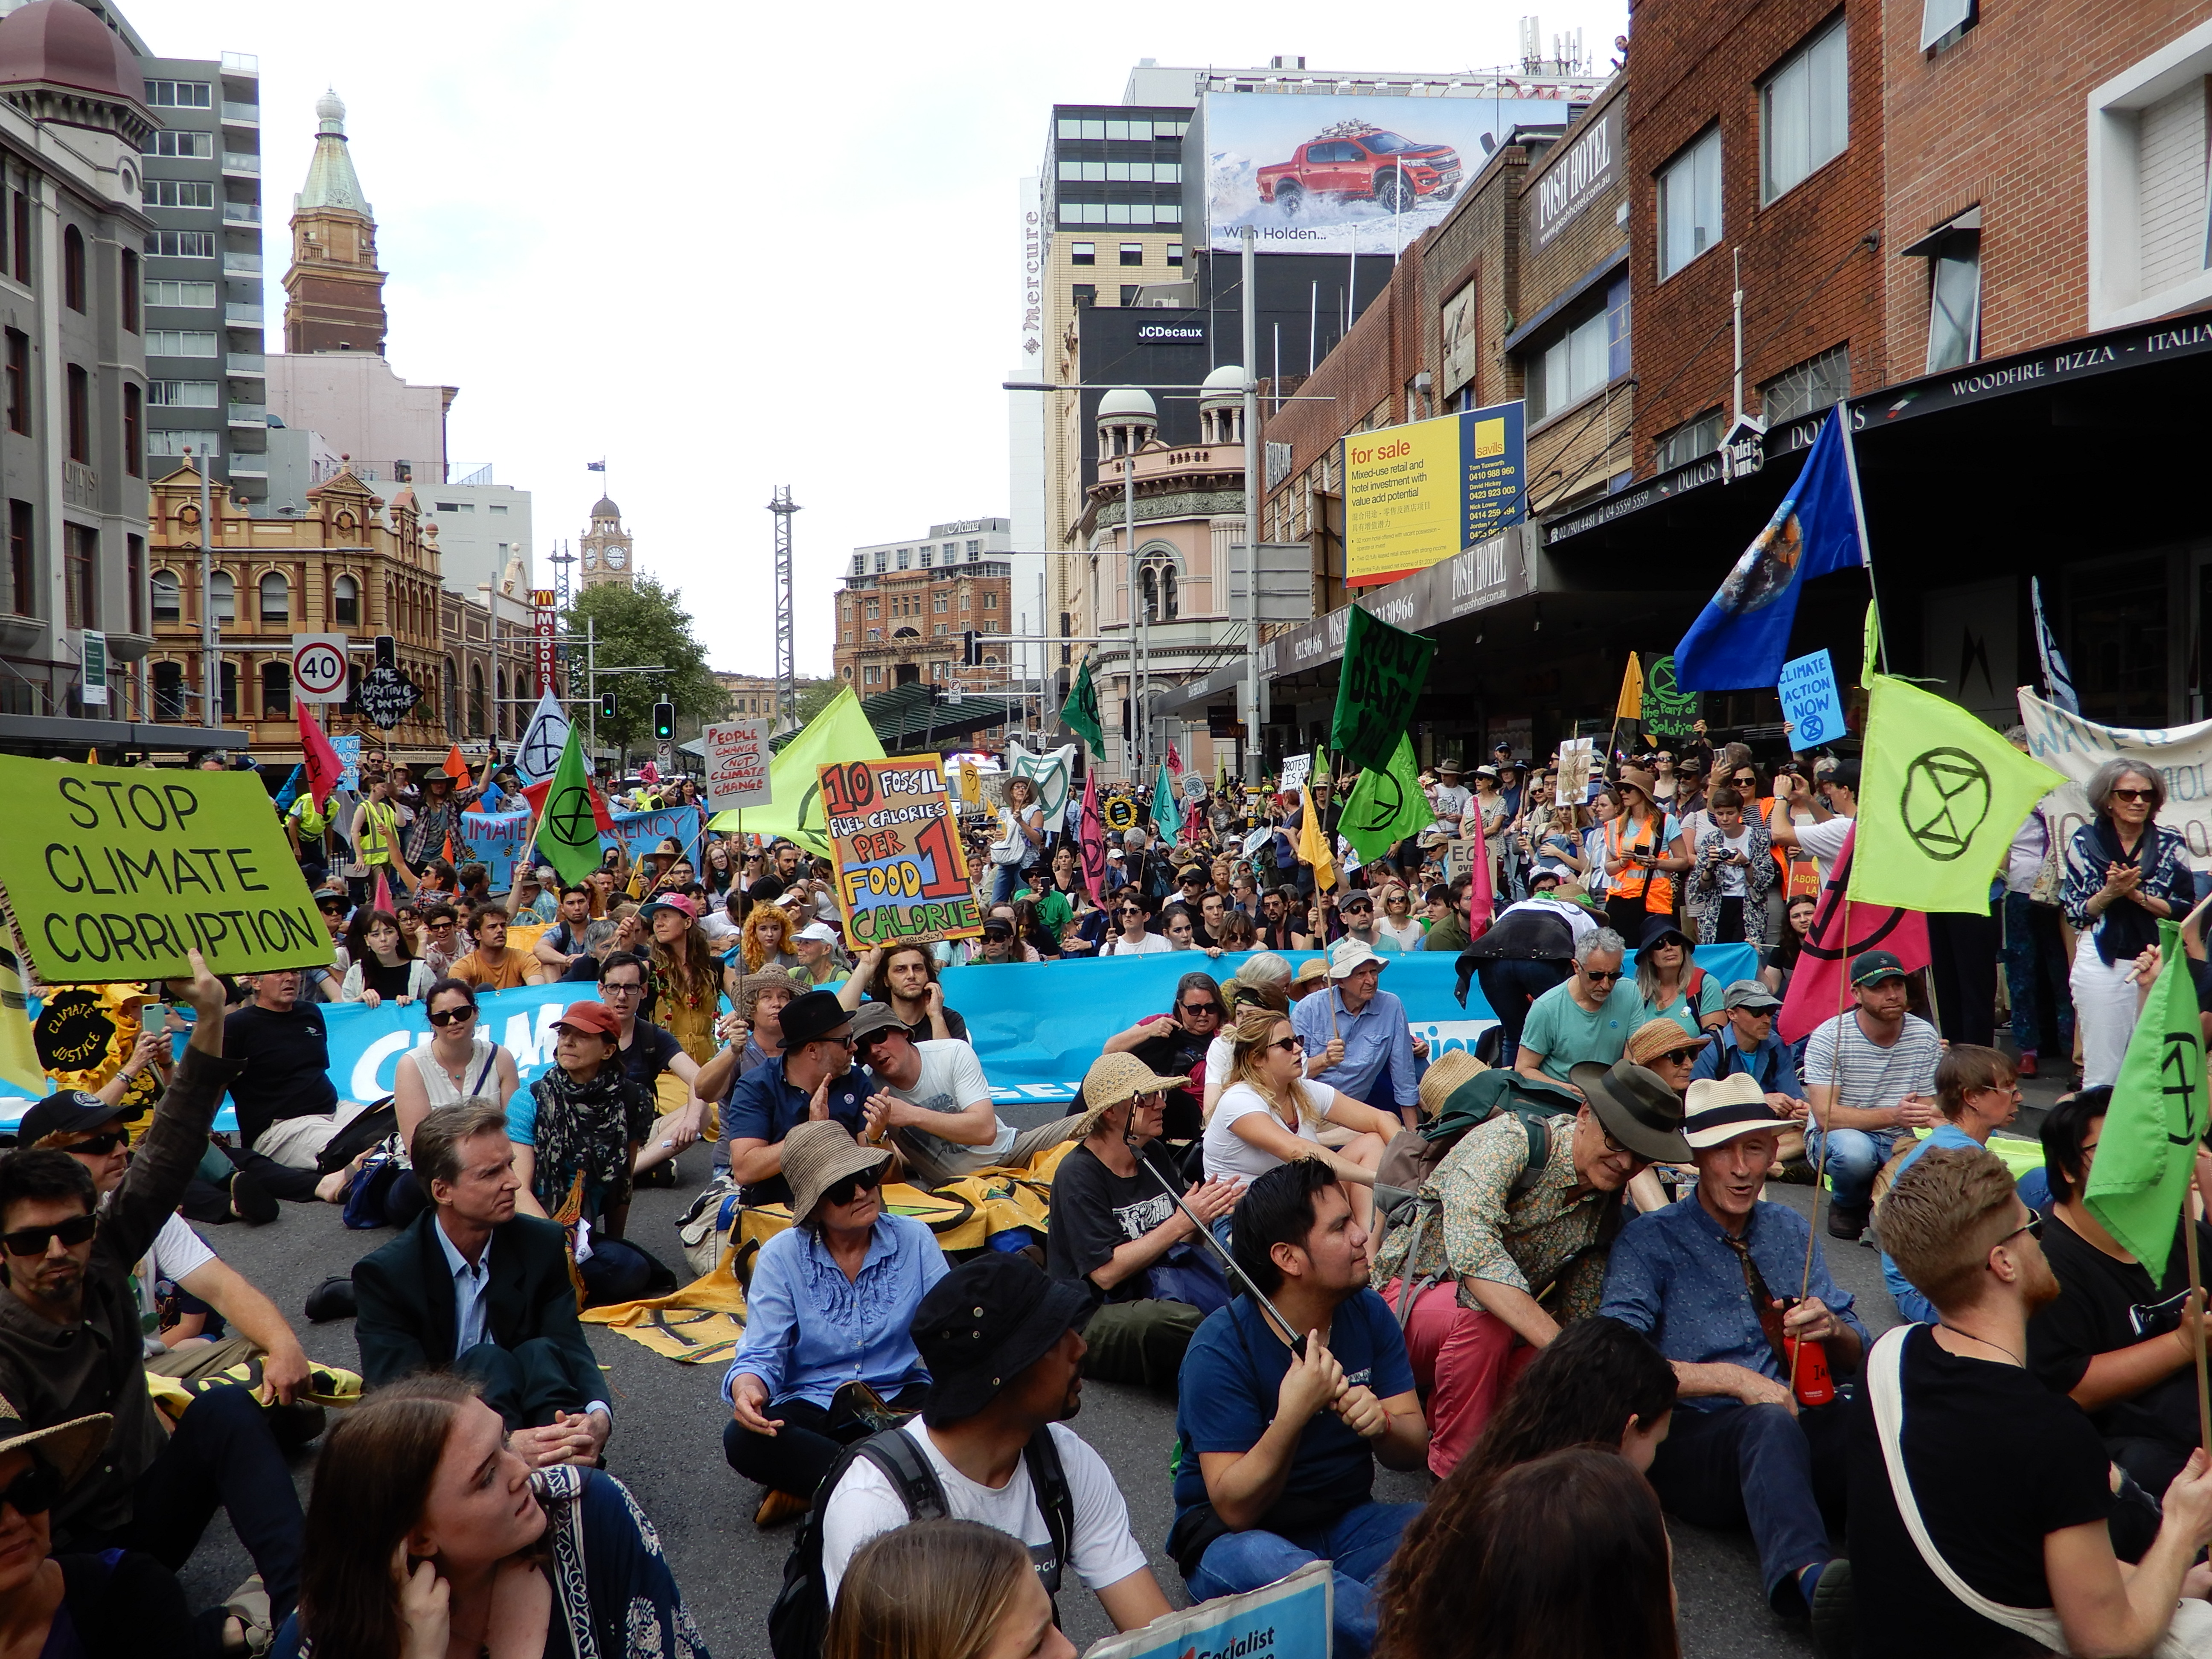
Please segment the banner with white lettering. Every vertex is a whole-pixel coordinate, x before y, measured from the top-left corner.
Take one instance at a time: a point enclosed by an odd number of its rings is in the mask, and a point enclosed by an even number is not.
[[[465,845],[455,849],[464,862],[473,860],[486,866],[490,889],[503,896],[512,884],[514,863],[526,849],[533,814],[526,811],[490,813],[464,812],[458,817]]]
[[[700,809],[696,805],[667,806],[644,812],[613,812],[614,830],[633,863],[644,855],[655,851],[663,839],[674,838],[697,870],[701,863],[704,820]]]
[[[1094,1643],[1085,1652],[1085,1659],[1330,1659],[1334,1583],[1332,1562],[1309,1561],[1288,1576],[1254,1591],[1204,1601],[1183,1610],[1162,1615],[1146,1626]]]

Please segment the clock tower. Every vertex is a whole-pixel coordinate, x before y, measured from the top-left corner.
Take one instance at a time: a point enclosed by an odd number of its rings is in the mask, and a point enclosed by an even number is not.
[[[592,509],[590,530],[578,541],[581,587],[587,588],[611,582],[632,586],[635,572],[634,550],[630,538],[622,526],[619,507],[609,498],[603,495]]]

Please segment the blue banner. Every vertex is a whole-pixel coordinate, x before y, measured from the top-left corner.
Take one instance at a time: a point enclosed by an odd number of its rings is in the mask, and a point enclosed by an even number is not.
[[[462,844],[455,848],[462,861],[475,860],[486,866],[490,890],[502,896],[512,885],[514,863],[526,850],[532,815],[527,810],[510,812],[464,812],[459,816]]]
[[[695,805],[665,807],[645,812],[613,812],[614,833],[620,840],[632,862],[653,851],[662,839],[673,838],[684,847],[696,872],[702,865],[704,819],[700,808]]]

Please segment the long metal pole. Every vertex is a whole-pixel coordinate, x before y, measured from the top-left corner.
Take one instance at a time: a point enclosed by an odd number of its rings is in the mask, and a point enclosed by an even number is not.
[[[596,717],[599,705],[599,695],[596,681],[596,617],[586,616],[587,672],[586,702],[589,742],[593,753],[586,763],[587,770],[596,770]]]
[[[203,454],[197,462],[200,477],[201,585],[203,620],[204,724],[210,728],[221,728],[222,722],[220,689],[221,654],[218,628],[213,601],[212,578],[214,568],[212,549],[211,496],[209,476],[210,459]]]
[[[1130,449],[1124,456],[1125,507],[1125,549],[1128,556],[1130,601],[1129,674],[1131,720],[1133,729],[1132,746],[1132,782],[1141,783],[1146,772],[1148,722],[1144,705],[1144,672],[1148,655],[1148,609],[1142,596],[1135,525],[1134,451]]]
[[[1247,664],[1243,776],[1249,785],[1260,782],[1261,727],[1266,717],[1266,688],[1261,676],[1260,654],[1259,482],[1260,430],[1256,377],[1255,228],[1243,227],[1241,258],[1243,359],[1244,383],[1242,415],[1244,446],[1244,490],[1243,538],[1247,568],[1246,600]]]

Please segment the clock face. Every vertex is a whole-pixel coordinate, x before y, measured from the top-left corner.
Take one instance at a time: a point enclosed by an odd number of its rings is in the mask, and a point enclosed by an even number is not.
[[[597,568],[599,561],[598,551],[587,547],[582,559],[586,569]]]
[[[605,555],[605,562],[610,569],[623,569],[627,564],[627,550],[617,545],[606,548]]]

